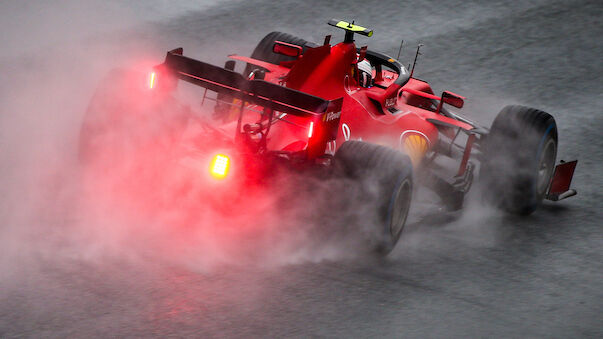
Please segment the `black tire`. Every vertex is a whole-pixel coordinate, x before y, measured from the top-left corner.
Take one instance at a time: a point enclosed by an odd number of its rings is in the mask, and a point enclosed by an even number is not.
[[[548,189],[555,165],[558,140],[556,122],[550,114],[539,110],[522,106],[507,106],[497,116],[485,141],[483,149],[484,157],[482,161],[480,173],[483,193],[486,201],[513,214],[527,215],[533,212],[541,203]]]
[[[258,44],[251,55],[252,58],[268,62],[274,64],[278,64],[284,61],[291,61],[295,58],[279,54],[273,53],[273,46],[275,41],[279,41],[301,46],[304,52],[309,47],[315,47],[316,45],[305,40],[286,33],[275,31],[266,35]],[[243,74],[246,78],[253,70],[258,69],[266,71],[265,69],[248,63]]]
[[[340,174],[355,180],[360,180],[361,186],[367,184],[376,188],[376,196],[374,200],[366,203],[374,204],[376,231],[369,241],[371,248],[380,254],[385,255],[392,251],[401,236],[409,211],[413,185],[412,176],[412,164],[408,156],[396,150],[382,146],[358,141],[345,141],[337,151],[334,157],[335,167]]]

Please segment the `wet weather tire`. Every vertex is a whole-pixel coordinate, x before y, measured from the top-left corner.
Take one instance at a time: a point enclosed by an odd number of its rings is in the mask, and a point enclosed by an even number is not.
[[[507,106],[498,114],[484,143],[484,156],[481,167],[480,173],[482,188],[486,201],[513,214],[527,215],[533,212],[541,203],[549,187],[555,164],[558,140],[556,122],[550,114],[539,110],[522,106]]]
[[[348,141],[343,143],[334,156],[335,167],[340,174],[353,179],[366,189],[367,187],[374,188],[374,195],[366,195],[375,199],[366,202],[374,208],[376,229],[375,236],[369,238],[370,247],[377,252],[384,255],[388,254],[396,245],[404,228],[410,207],[413,187],[412,172],[412,164],[408,156],[396,150],[382,146],[358,141]]]

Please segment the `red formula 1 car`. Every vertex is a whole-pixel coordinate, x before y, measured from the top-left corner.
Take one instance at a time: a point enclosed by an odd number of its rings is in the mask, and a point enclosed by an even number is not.
[[[372,202],[376,237],[373,241],[375,248],[386,254],[394,247],[404,227],[413,195],[413,185],[420,184],[436,192],[450,209],[460,209],[471,184],[478,164],[485,200],[512,213],[529,214],[545,199],[556,201],[577,194],[569,187],[577,161],[556,163],[557,129],[554,117],[540,110],[519,106],[507,106],[497,116],[490,129],[483,128],[449,110],[447,106],[462,108],[465,98],[448,91],[436,96],[427,82],[417,79],[398,61],[386,55],[355,45],[354,34],[372,37],[372,30],[342,21],[331,20],[329,24],[345,31],[344,41],[331,46],[331,35],[326,36],[323,45],[316,45],[284,33],[272,32],[259,42],[251,57],[229,56],[246,64],[243,74],[234,71],[235,61],[227,61],[224,67],[218,67],[183,56],[182,47],[168,52],[164,63],[156,66],[147,80],[148,89],[138,110],[147,109],[158,102],[170,106],[176,89],[188,83],[199,89],[197,100],[213,106],[213,121],[204,122],[202,131],[211,135],[212,142],[204,142],[198,147],[206,157],[208,172],[219,185],[230,185],[229,190],[240,192],[251,185],[263,182],[279,167],[285,167],[323,177],[341,176],[359,181],[371,179],[377,192]],[[82,128],[80,153],[84,159],[94,156],[100,137],[116,121],[105,116],[126,114],[121,106],[99,102],[110,94],[96,94]],[[134,91],[131,87],[114,91]]]

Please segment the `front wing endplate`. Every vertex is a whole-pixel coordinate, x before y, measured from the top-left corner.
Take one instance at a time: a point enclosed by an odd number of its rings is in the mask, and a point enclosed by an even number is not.
[[[574,171],[577,164],[577,160],[566,162],[565,163],[562,159],[561,163],[556,166],[554,171],[549,189],[546,196],[546,200],[557,201],[562,200],[569,197],[576,195],[577,191],[573,189],[570,189],[571,182],[573,177]]]

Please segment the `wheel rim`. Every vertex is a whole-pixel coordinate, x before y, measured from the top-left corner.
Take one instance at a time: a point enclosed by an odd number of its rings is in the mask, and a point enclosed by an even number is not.
[[[537,191],[539,196],[544,194],[550,182],[554,167],[555,160],[556,154],[556,145],[554,140],[550,137],[545,145],[541,154],[538,165]]]
[[[390,233],[394,240],[398,238],[404,226],[408,213],[410,205],[411,195],[412,188],[409,179],[405,179],[399,186],[394,196],[394,202],[392,208],[392,215],[390,223]]]

